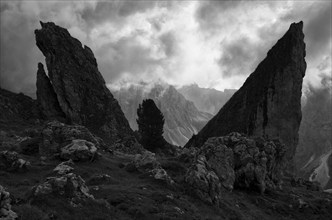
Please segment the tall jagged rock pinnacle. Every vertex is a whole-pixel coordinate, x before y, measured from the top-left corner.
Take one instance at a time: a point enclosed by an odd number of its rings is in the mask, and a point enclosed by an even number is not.
[[[114,143],[124,139],[136,141],[125,117],[117,101],[106,87],[104,79],[98,69],[97,63],[93,53],[89,47],[83,46],[80,41],[72,37],[66,29],[58,26],[51,22],[45,23],[41,22],[41,30],[35,30],[36,43],[38,47],[45,56],[49,79],[62,112],[64,113],[66,120],[70,123],[75,123],[83,125],[87,127],[93,132],[101,136],[108,142]],[[46,82],[42,84],[47,84],[46,75],[45,73],[42,80]],[[41,85],[39,89],[44,88]]]
[[[64,118],[65,116],[60,107],[57,98],[56,94],[54,91],[51,83],[45,72],[44,67],[42,63],[38,63],[37,79],[36,83],[37,89],[37,102],[38,106],[41,111],[42,117],[50,119],[53,118],[55,119]]]
[[[292,24],[286,33],[272,48],[268,53],[266,58],[260,63],[256,69],[247,79],[243,85],[221,109],[215,117],[211,119],[203,129],[195,136],[190,139],[186,146],[193,146],[200,147],[209,137],[222,136],[232,132],[241,132],[251,136],[262,135],[268,138],[279,138],[287,147],[286,157],[291,162],[298,142],[298,132],[301,120],[301,105],[302,83],[306,68],[305,55],[305,47],[303,29],[303,21]]]

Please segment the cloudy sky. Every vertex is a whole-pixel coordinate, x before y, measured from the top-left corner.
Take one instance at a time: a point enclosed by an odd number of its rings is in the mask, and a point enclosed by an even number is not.
[[[222,90],[226,88],[239,88],[261,60],[266,56],[267,52],[288,29],[292,22],[304,21],[304,29],[307,48],[307,71],[304,83],[319,86],[322,76],[331,76],[331,0],[307,1],[174,1],[74,1],[12,1],[1,0],[0,5],[1,41],[0,86],[15,92],[23,92],[31,94],[35,91],[35,81],[38,61],[44,62],[44,57],[35,45],[34,30],[40,28],[39,21],[51,21],[68,29],[71,34],[94,51],[100,70],[107,83],[144,80],[160,80],[177,85],[196,83],[202,87],[208,87]]]

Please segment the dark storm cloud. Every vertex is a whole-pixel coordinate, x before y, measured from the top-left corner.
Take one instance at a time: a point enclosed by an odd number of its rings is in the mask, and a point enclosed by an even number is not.
[[[108,21],[111,22],[123,22],[123,17],[125,17],[133,13],[140,12],[142,12],[147,9],[154,5],[152,3],[140,1],[132,2],[125,1],[127,2],[117,2],[111,1],[109,2],[103,1],[101,2],[97,2],[97,4],[95,8],[86,8],[82,13],[82,18],[86,21],[88,25],[93,26],[97,24],[101,24]]]
[[[9,5],[2,3],[1,8],[6,10],[1,10],[1,15],[0,26],[1,30],[0,47],[0,87],[17,92],[24,91],[30,95],[34,95],[35,79],[35,75],[37,68],[37,61],[43,56],[34,45],[34,33],[30,30],[34,28],[33,20],[24,18],[24,15],[14,12],[15,9]],[[8,22],[4,16],[8,13],[13,13],[14,15]]]
[[[267,51],[273,44],[278,34],[278,28],[276,28],[276,23],[261,26],[258,28],[256,27],[257,23],[249,19],[256,16],[251,10],[258,5],[265,5],[271,8],[275,7],[276,2],[258,2],[254,4],[251,2],[238,0],[240,1],[208,1],[201,3],[196,12],[196,19],[204,33],[216,34],[229,31],[228,27],[238,27],[230,32],[232,37],[225,40],[221,39],[220,47],[221,55],[220,59],[216,60],[222,71],[222,75],[225,77],[231,77],[237,75],[248,75],[254,70],[261,60],[265,58]],[[242,14],[247,14],[248,20],[246,20],[246,28],[251,29],[252,33],[243,34],[242,31],[238,16]],[[255,41],[250,38],[250,36],[256,33],[260,39],[259,41]]]
[[[224,12],[235,8],[241,4],[245,3],[244,2],[240,0],[234,0],[232,1],[202,1],[198,8],[197,9],[196,14],[196,18],[202,28],[206,30],[212,30],[218,27],[219,28],[223,25],[219,24],[224,21],[219,20],[218,16]]]
[[[248,38],[244,36],[230,42],[222,42],[221,45],[222,51],[222,55],[218,61],[217,61],[223,70],[223,77],[230,77],[236,75],[247,75],[254,71],[259,62],[265,58],[267,51],[265,49],[269,47],[268,44],[258,44],[253,42]]]
[[[166,56],[169,57],[176,53],[176,38],[174,33],[172,32],[167,32],[163,34],[159,37],[160,42],[161,40],[162,47],[165,52]]]
[[[129,0],[125,0],[123,1],[103,1],[97,2],[96,8],[86,8],[82,13],[82,17],[86,22],[89,26],[93,26],[97,24],[101,24],[105,22],[109,22],[118,23],[119,26],[125,22],[125,18],[133,14],[138,13],[143,13],[147,10],[157,7],[165,7],[167,8],[172,6],[174,2],[157,1],[159,0],[151,1],[139,0],[135,1]]]
[[[111,73],[104,75],[106,81],[113,81],[119,78],[125,73],[129,73],[133,76],[145,73],[145,72],[149,71],[149,68],[153,68],[158,65],[161,64],[162,60],[151,56],[151,49],[144,47],[135,41],[135,36],[131,36],[129,37],[125,37],[116,42],[110,43],[97,50],[98,58],[99,68],[102,73]]]
[[[270,1],[266,2],[259,2],[256,4],[251,4],[254,2],[232,1],[224,1],[218,2],[214,1],[202,2],[196,12],[196,18],[202,30],[213,34],[224,31],[228,31],[227,27],[238,24],[242,22],[237,22],[237,15],[248,14],[245,28],[250,28],[253,33],[247,33],[249,37],[237,37],[236,34],[241,34],[241,26],[238,26],[238,30],[231,34],[236,37],[227,41],[221,39],[221,57],[217,62],[223,70],[223,76],[230,77],[236,75],[246,75],[250,73],[265,56],[267,52],[286,31],[291,23],[304,20],[304,30],[307,54],[306,60],[310,63],[316,59],[321,59],[324,53],[330,48],[331,34],[331,2],[328,1],[324,2],[293,2],[291,9],[287,8],[286,12],[280,9],[286,5],[285,2]],[[272,11],[276,11],[280,10],[280,12],[276,13],[277,17],[271,18],[271,22],[263,25],[259,23],[259,20],[250,20],[258,14],[252,14],[257,6],[263,6],[268,8]],[[250,39],[250,35],[256,35],[260,40],[255,42]],[[261,17],[267,16],[265,23],[270,18],[266,14]]]
[[[125,18],[133,14],[144,11],[157,5],[168,6],[168,4],[160,4],[156,1],[132,1],[96,2],[97,6],[93,7],[94,2],[58,2],[54,1],[48,2],[34,2],[14,1],[12,2],[0,2],[0,9],[1,47],[0,74],[0,86],[6,89],[16,92],[34,93],[35,89],[36,67],[37,63],[44,61],[44,58],[38,49],[35,45],[34,30],[40,27],[39,20],[48,21],[53,21],[57,24],[73,31],[77,31],[82,34],[88,36],[90,30],[97,24],[101,24],[107,21],[112,22],[117,25],[125,25]],[[147,55],[148,51],[137,46],[130,46],[127,49],[121,40],[119,46],[115,49],[121,56],[128,55],[127,63],[121,58],[119,64],[112,61],[114,72],[125,70],[127,64],[129,69],[139,71],[145,65],[150,63]],[[106,64],[101,73],[109,73],[110,64]],[[83,43],[88,40],[83,37],[78,38]],[[133,56],[128,50],[133,49]],[[134,56],[138,57],[136,61]]]
[[[332,3],[329,1],[325,2],[313,3],[312,7],[302,9],[295,7],[281,18],[281,21],[292,22],[298,20],[304,20],[304,28],[305,38],[307,49],[307,58],[313,59],[323,52],[328,46],[331,40],[331,13],[332,9],[331,7]],[[298,3],[300,5],[302,4]]]

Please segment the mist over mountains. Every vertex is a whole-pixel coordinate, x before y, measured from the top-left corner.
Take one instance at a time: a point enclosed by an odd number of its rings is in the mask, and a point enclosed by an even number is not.
[[[143,99],[153,99],[163,114],[165,119],[164,132],[164,137],[169,143],[180,146],[184,146],[187,141],[202,128],[213,115],[209,113],[198,110],[193,102],[188,100],[173,86],[162,82],[156,83],[151,83],[142,82],[138,83],[125,83],[121,85],[114,86],[110,85],[108,86],[116,99],[117,99],[132,129],[137,131],[137,125],[136,121],[137,117],[137,112],[138,105],[142,103]]]
[[[324,188],[328,189],[332,188],[332,182],[331,178],[332,174],[332,114],[331,116],[332,108],[332,82],[331,77],[322,77],[321,86],[317,88],[312,86],[308,87],[304,94],[304,99],[302,109],[302,119],[299,134],[299,143],[295,157],[295,160],[299,175],[303,176],[305,178],[320,182]]]
[[[225,89],[224,91],[220,91],[212,88],[203,88],[199,87],[196,83],[191,85],[187,85],[180,88],[178,90],[185,98],[193,102],[194,102],[195,106],[200,110],[215,115],[220,109],[230,98],[237,90],[235,89]]]

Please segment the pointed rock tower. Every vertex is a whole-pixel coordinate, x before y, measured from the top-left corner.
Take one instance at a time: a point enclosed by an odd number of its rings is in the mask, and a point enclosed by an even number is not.
[[[64,120],[65,116],[60,107],[57,98],[56,94],[54,91],[51,83],[45,72],[44,67],[42,63],[38,63],[37,79],[36,83],[37,89],[37,101],[38,107],[41,111],[42,116],[43,118],[52,119],[60,119]]]
[[[67,122],[79,124],[86,126],[94,133],[102,137],[109,143],[116,143],[124,140],[137,143],[133,133],[117,101],[106,87],[104,79],[98,69],[96,60],[93,53],[89,47],[83,46],[80,41],[72,37],[66,29],[58,26],[51,22],[45,23],[41,22],[41,30],[35,30],[36,44],[45,57],[49,78],[46,75],[41,65],[39,64],[37,88],[37,93],[38,99],[41,104],[42,110],[46,115],[53,114],[47,106],[55,106],[54,111],[58,112],[57,107],[57,103]]]
[[[252,136],[264,136],[268,138],[279,138],[287,147],[286,156],[288,160],[292,161],[298,141],[298,132],[301,120],[301,105],[302,83],[306,68],[305,55],[305,47],[303,29],[303,21],[292,24],[286,33],[270,50],[267,54],[266,58],[260,63],[256,69],[247,79],[243,85],[209,122],[198,134],[192,137],[186,145],[188,147],[192,146],[199,147],[210,137],[221,136],[226,135],[231,132],[240,132]]]

